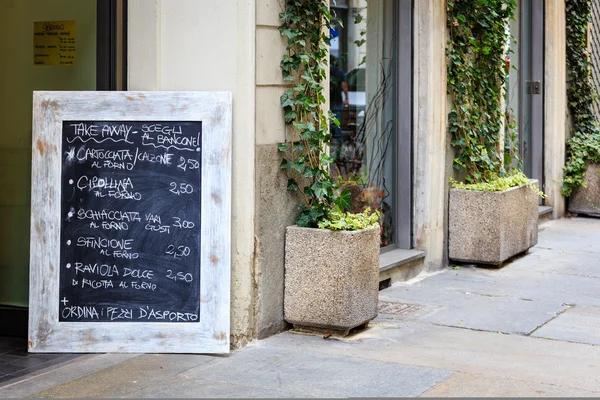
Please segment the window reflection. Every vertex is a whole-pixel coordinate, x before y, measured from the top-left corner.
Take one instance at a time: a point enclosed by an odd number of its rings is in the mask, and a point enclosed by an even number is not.
[[[385,246],[395,243],[396,160],[395,65],[395,2],[391,0],[349,0],[343,4],[330,4],[336,18],[330,30],[331,44],[330,73],[330,107],[340,122],[340,126],[331,126],[331,154],[335,161],[332,165],[332,175],[340,177],[344,186],[350,190],[352,195],[352,212],[360,212],[368,207],[381,210],[381,245]]]

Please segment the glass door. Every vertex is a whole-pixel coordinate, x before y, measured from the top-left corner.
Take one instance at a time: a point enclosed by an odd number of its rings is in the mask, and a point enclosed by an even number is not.
[[[26,312],[28,306],[30,209],[32,92],[38,90],[89,91],[98,89],[117,89],[118,79],[106,80],[106,76],[120,76],[112,72],[116,64],[118,47],[114,44],[119,33],[124,35],[114,21],[114,14],[120,6],[125,7],[123,0],[104,0],[92,1],[70,0],[18,0],[0,2],[0,54],[0,124],[2,131],[0,138],[0,218],[3,228],[0,232],[0,334],[14,334],[13,329],[22,333],[26,325],[12,323],[17,320],[27,321],[21,317],[11,318],[16,310]],[[33,151],[45,151],[42,143],[33,146]]]
[[[521,30],[520,41],[521,45],[520,80],[521,102],[520,139],[520,153],[525,174],[531,178],[538,179],[542,189],[543,185],[543,141],[544,117],[543,113],[544,79],[544,0],[521,0],[520,5]]]
[[[510,67],[506,93],[506,105],[507,121],[510,126],[516,124],[517,130],[518,148],[523,170],[528,177],[539,180],[540,188],[543,189],[544,180],[543,167],[544,153],[543,149],[544,141],[544,0],[520,0],[515,15],[515,20],[511,22],[509,28],[513,37],[509,45],[507,61]]]

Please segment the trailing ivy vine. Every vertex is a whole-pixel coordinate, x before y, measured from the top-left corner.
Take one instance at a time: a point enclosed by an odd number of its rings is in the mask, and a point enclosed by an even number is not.
[[[583,179],[588,163],[600,163],[600,131],[596,117],[591,107],[596,98],[595,90],[591,77],[591,64],[587,36],[591,15],[592,2],[588,0],[568,0],[566,4],[566,56],[569,82],[567,90],[568,107],[571,115],[571,137],[567,142],[567,150],[566,161],[563,171],[563,185],[561,190],[563,195],[568,197],[576,187],[585,186]]]
[[[510,38],[507,27],[514,14],[516,4],[514,0],[447,0],[447,25],[449,36],[446,50],[447,62],[447,86],[452,103],[452,107],[448,115],[448,124],[452,139],[451,143],[455,150],[454,168],[466,170],[466,183],[488,182],[506,174],[505,165],[511,165],[514,145],[514,126],[507,126],[503,107],[504,89],[508,71],[505,59],[506,51]],[[509,131],[503,148],[501,138]]]
[[[323,85],[326,78],[329,53],[329,29],[332,17],[327,0],[287,0],[285,12],[280,14],[280,33],[287,38],[287,48],[280,64],[284,80],[291,85],[281,97],[281,105],[284,110],[284,118],[291,127],[291,143],[279,143],[279,150],[285,155],[280,167],[289,172],[288,190],[299,192],[303,200],[297,224],[304,227],[317,227],[319,222],[327,219],[333,210],[339,211],[348,209],[350,202],[350,193],[346,190],[338,192],[337,185],[329,174],[329,165],[333,161],[327,152],[331,137],[329,130],[330,123],[339,124],[332,113],[323,111],[326,101]]]

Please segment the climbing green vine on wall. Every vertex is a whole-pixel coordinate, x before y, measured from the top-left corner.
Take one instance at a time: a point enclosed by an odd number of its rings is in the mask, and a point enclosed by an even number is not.
[[[591,68],[590,55],[588,49],[588,28],[591,17],[592,2],[588,0],[568,0],[566,4],[566,53],[568,76],[567,100],[572,121],[571,126],[571,137],[567,142],[567,154],[566,161],[563,171],[563,178],[562,195],[569,197],[575,187],[586,186],[583,180],[588,164],[600,162],[600,131],[596,117],[592,109],[593,103],[596,99],[596,93],[591,77]]]
[[[337,186],[329,173],[329,166],[332,160],[326,150],[330,142],[331,136],[329,130],[330,123],[339,124],[332,113],[323,111],[326,100],[323,86],[326,76],[329,54],[329,29],[332,17],[327,0],[287,0],[285,12],[280,14],[280,33],[287,38],[287,48],[280,64],[283,74],[283,79],[291,85],[280,98],[285,120],[291,127],[291,143],[281,143],[278,149],[285,155],[280,167],[289,172],[288,190],[299,192],[303,199],[297,224],[306,227],[317,227],[319,221],[327,219],[332,210],[340,211],[348,208],[350,204],[350,194],[348,190],[338,191]]]
[[[510,37],[507,27],[514,14],[516,4],[514,0],[491,0],[457,1],[447,0],[447,25],[449,36],[446,52],[447,58],[447,80],[448,90],[452,103],[452,108],[448,115],[448,124],[452,139],[451,143],[455,150],[454,168],[466,170],[466,182],[471,183],[487,182],[505,174],[505,165],[511,165],[514,154],[514,125],[506,125],[503,104],[505,82],[508,72],[505,57]],[[505,131],[509,132],[502,146]]]

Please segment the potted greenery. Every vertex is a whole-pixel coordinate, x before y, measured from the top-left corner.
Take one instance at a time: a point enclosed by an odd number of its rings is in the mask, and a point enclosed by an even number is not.
[[[290,126],[291,141],[278,145],[283,157],[281,168],[288,173],[288,189],[298,193],[301,199],[300,212],[296,225],[286,229],[284,311],[285,320],[297,326],[346,331],[366,323],[377,316],[380,230],[378,224],[379,212],[368,209],[361,213],[350,213],[351,193],[347,188],[340,188],[329,172],[332,160],[327,151],[330,141],[330,123],[339,124],[332,113],[324,111],[325,99],[322,86],[326,82],[329,38],[326,31],[331,21],[328,0],[306,0],[301,2],[288,0],[285,12],[281,14],[281,34],[287,37],[287,51],[281,62],[284,80],[290,82],[290,88],[280,97],[285,119]]]
[[[449,36],[447,51],[447,73],[448,91],[452,106],[448,116],[448,124],[455,153],[454,167],[464,175],[464,183],[453,180],[449,196],[449,258],[458,261],[485,264],[500,265],[509,258],[525,251],[537,243],[538,197],[537,181],[530,181],[517,166],[509,168],[514,158],[515,137],[514,126],[506,121],[504,109],[504,87],[509,69],[505,60],[506,48],[510,35],[506,29],[516,6],[514,0],[493,0],[482,2],[447,2],[447,21]]]
[[[597,97],[591,77],[591,59],[588,48],[588,28],[591,18],[592,3],[587,0],[573,0],[566,3],[566,12],[567,36],[566,40],[567,52],[567,64],[569,79],[567,94],[569,109],[571,117],[571,137],[567,143],[567,159],[565,165],[562,192],[564,196],[569,197],[569,212],[576,214],[582,214],[600,216],[600,130],[597,119],[592,106]]]

